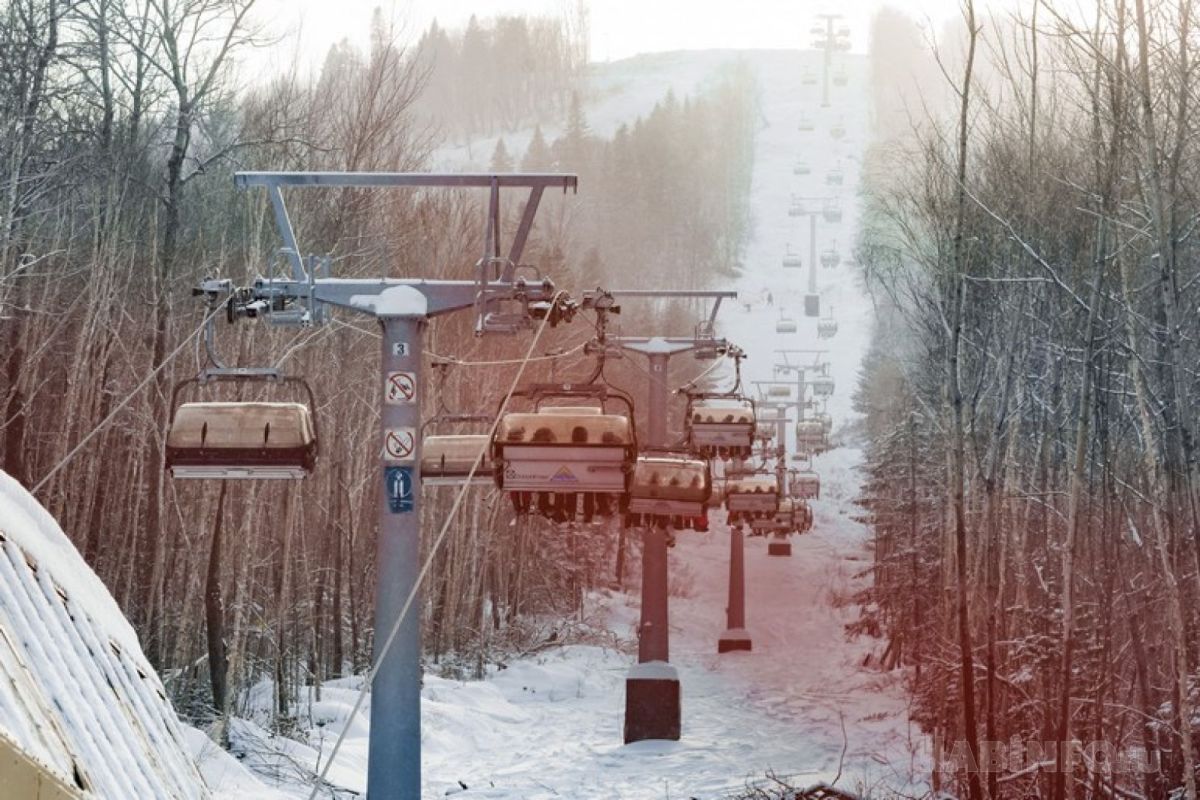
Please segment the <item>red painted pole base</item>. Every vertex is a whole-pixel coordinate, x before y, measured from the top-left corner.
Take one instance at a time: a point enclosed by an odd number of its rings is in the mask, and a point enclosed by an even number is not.
[[[634,666],[626,680],[626,707],[624,725],[624,740],[626,744],[646,740],[679,740],[681,733],[681,702],[680,683],[673,667],[665,662],[649,662]]]
[[[722,654],[730,652],[743,651],[748,652],[752,650],[752,642],[749,633],[743,629],[730,629],[723,633],[718,642],[718,653]]]

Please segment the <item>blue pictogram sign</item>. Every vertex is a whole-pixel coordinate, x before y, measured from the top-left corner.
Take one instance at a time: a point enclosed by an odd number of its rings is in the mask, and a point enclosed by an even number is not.
[[[415,499],[413,473],[413,469],[409,467],[394,467],[385,467],[385,489],[389,510],[394,514],[413,512],[415,508]]]

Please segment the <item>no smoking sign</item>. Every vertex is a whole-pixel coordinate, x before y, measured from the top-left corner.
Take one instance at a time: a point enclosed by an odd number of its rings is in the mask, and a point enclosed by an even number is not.
[[[414,404],[416,396],[416,380],[413,372],[395,371],[387,374],[384,388],[385,402],[390,405]]]
[[[416,440],[416,432],[414,428],[409,427],[387,428],[384,433],[384,453],[386,461],[399,462],[411,462],[415,460],[414,455]]]

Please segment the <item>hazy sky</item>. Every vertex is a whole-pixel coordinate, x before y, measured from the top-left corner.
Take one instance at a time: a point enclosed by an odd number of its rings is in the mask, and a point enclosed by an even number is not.
[[[865,52],[867,23],[871,13],[884,0],[621,0],[590,0],[592,57],[598,61],[618,59],[644,52],[684,49],[729,48],[808,48],[813,17],[819,13],[842,13],[852,31],[853,51]],[[293,58],[297,46],[302,46],[306,63],[319,64],[329,45],[343,38],[364,44],[372,9],[379,6],[405,21],[415,36],[435,18],[445,27],[462,26],[472,13],[484,18],[504,13],[557,13],[565,0],[260,0],[261,16],[283,40],[271,56],[281,60]],[[891,0],[887,3],[936,22],[957,14],[957,0]]]

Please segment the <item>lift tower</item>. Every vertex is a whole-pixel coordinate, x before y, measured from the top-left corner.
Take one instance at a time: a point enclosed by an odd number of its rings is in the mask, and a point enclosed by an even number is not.
[[[843,17],[839,14],[817,14],[817,18],[825,24],[823,30],[819,22],[811,31],[815,37],[813,47],[823,51],[823,74],[822,107],[829,107],[829,76],[832,59],[832,54],[836,51],[844,51],[849,49],[849,31],[846,27],[835,30],[834,23]]]
[[[822,349],[776,349],[776,354],[782,356],[782,363],[776,363],[773,368],[776,375],[784,375],[791,374],[795,376],[795,405],[798,419],[803,418],[805,409],[811,406],[811,402],[806,400],[806,374],[810,370],[819,372],[823,369],[821,359],[829,351]],[[814,359],[812,364],[792,363],[790,356],[810,356]]]
[[[230,316],[264,317],[279,324],[315,325],[324,322],[328,305],[375,317],[382,330],[378,392],[381,423],[376,446],[380,455],[374,642],[367,790],[372,800],[421,797],[420,606],[421,533],[419,528],[421,393],[424,333],[430,318],[460,310],[475,309],[475,334],[512,333],[532,327],[534,318],[570,319],[576,307],[555,290],[553,283],[519,265],[541,197],[546,188],[577,189],[577,176],[562,174],[449,174],[304,172],[243,172],[235,175],[238,188],[266,188],[291,270],[291,278],[257,278],[252,285],[229,293]],[[330,278],[328,258],[303,258],[283,199],[284,188],[475,188],[489,190],[483,254],[477,263],[475,280],[440,280],[409,278]],[[529,189],[508,253],[501,252],[501,190]],[[228,281],[205,280],[197,291],[211,298],[229,289]]]
[[[632,667],[626,678],[626,709],[623,738],[626,743],[650,739],[679,740],[681,733],[681,693],[677,672],[669,662],[669,611],[667,537],[664,529],[651,525],[643,528],[643,559],[638,663]],[[699,323],[692,337],[623,336],[604,333],[597,346],[639,353],[647,357],[649,369],[647,414],[648,428],[647,444],[652,449],[668,448],[668,382],[670,358],[690,351],[699,359],[710,359],[726,353],[731,345],[715,336],[715,319],[723,299],[737,299],[734,291],[654,290],[614,290],[608,293],[614,298],[689,299],[710,299],[714,301],[707,318]]]
[[[817,253],[817,220],[819,216],[827,223],[841,222],[842,216],[840,201],[836,196],[792,196],[788,216],[797,217],[809,217],[809,256],[807,288],[804,300],[804,309],[806,317],[818,317],[820,313],[820,296],[818,292],[816,275]]]

